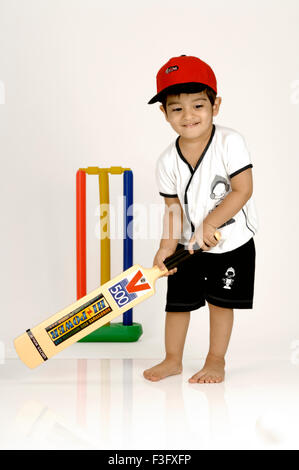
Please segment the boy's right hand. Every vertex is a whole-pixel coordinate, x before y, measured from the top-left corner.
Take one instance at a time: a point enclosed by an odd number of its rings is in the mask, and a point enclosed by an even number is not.
[[[175,250],[167,248],[160,248],[157,252],[154,259],[153,264],[153,266],[158,266],[160,270],[164,270],[168,268],[164,265],[164,260],[175,252]],[[177,268],[173,268],[165,273],[164,276],[167,276],[175,274],[177,272]]]

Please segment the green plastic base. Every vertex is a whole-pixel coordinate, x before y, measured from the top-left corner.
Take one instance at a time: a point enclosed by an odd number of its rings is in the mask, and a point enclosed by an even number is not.
[[[110,323],[109,325],[105,325],[86,336],[77,342],[133,342],[139,339],[143,332],[142,325],[138,323],[134,323],[129,326],[124,325],[121,323]]]

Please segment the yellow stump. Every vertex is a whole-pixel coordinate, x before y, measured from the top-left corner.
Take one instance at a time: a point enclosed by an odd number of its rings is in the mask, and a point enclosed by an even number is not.
[[[100,172],[99,177],[99,184],[100,206],[100,222],[101,256],[101,285],[109,281],[111,277],[110,262],[110,227],[109,200],[109,176],[108,172]],[[105,325],[105,326],[109,326],[110,322]]]
[[[100,227],[101,249],[101,285],[109,281],[111,277],[110,266],[110,230],[109,197],[109,176],[108,172],[101,172],[99,175],[99,184],[100,206]]]

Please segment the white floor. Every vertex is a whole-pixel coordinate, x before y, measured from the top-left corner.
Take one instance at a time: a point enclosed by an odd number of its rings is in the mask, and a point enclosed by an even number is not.
[[[34,370],[29,370],[17,359],[6,360],[0,367],[0,449],[103,449],[107,450],[142,449],[166,450],[171,449],[299,449],[299,366],[288,361],[278,361],[251,359],[230,360],[224,384],[190,384],[186,381],[202,365],[201,361],[185,360],[183,374],[155,383],[147,382],[141,372],[157,361],[149,359],[89,359],[55,358]]]

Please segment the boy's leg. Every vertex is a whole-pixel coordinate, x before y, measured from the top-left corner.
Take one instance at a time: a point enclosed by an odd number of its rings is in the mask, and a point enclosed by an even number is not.
[[[162,362],[151,368],[144,371],[143,375],[147,379],[153,381],[157,381],[168,376],[178,374],[182,372],[182,360],[185,341],[190,319],[190,312],[166,312],[165,331],[165,343],[166,357]]]
[[[228,347],[233,325],[233,309],[218,307],[208,303],[210,312],[210,348],[203,368],[188,380],[191,383],[218,383],[224,380],[225,355]]]

